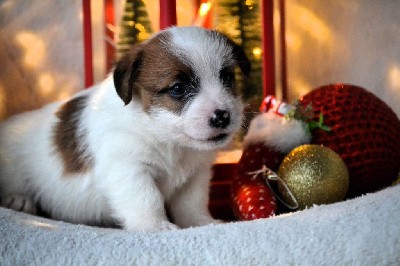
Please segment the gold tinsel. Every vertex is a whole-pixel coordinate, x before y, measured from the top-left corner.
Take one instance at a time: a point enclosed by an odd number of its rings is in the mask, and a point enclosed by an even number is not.
[[[336,202],[342,200],[346,195],[349,183],[349,177],[347,167],[339,155],[329,148],[318,145],[302,145],[293,150],[286,156],[279,169],[278,174],[282,180],[286,183],[288,187],[298,202],[300,210],[315,204],[326,204]],[[280,186],[279,190],[285,200],[289,202],[292,201],[287,191]]]

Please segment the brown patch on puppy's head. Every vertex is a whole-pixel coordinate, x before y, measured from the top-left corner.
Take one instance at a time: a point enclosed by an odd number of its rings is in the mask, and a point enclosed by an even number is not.
[[[118,94],[125,104],[129,104],[134,96],[141,101],[144,111],[148,112],[151,107],[156,108],[163,108],[174,112],[179,113],[184,106],[184,102],[173,98],[166,92],[172,87],[177,84],[183,84],[187,87],[194,87],[196,79],[190,67],[181,62],[176,56],[170,53],[166,46],[170,41],[170,37],[168,32],[163,32],[146,42],[133,46],[121,59],[118,63],[114,71],[114,83]]]

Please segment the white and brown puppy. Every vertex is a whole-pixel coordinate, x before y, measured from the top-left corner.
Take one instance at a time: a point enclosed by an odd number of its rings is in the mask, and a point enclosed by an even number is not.
[[[117,223],[127,230],[160,230],[198,226],[216,222],[210,215],[208,209],[208,188],[211,175],[211,168],[217,149],[229,143],[241,124],[243,107],[240,97],[235,89],[234,69],[238,65],[244,74],[249,75],[250,65],[242,49],[220,33],[195,27],[173,27],[154,35],[151,39],[135,46],[118,62],[114,71],[105,81],[76,95],[67,102],[51,104],[39,110],[18,115],[0,124],[0,192],[2,205],[13,209],[34,213],[38,206],[53,218],[76,223],[99,224]],[[167,218],[167,210],[172,221]]]

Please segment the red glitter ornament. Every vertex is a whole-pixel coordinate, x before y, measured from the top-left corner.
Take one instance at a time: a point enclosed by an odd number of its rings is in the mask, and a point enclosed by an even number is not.
[[[268,165],[275,170],[277,170],[281,161],[283,160],[284,156],[282,153],[272,150],[262,143],[255,143],[249,145],[244,151],[239,163],[238,171],[237,172],[232,183],[232,205],[235,216],[242,220],[250,220],[262,218],[267,218],[275,214],[276,210],[276,200],[272,192],[263,179],[261,174],[257,175],[250,174],[251,172],[259,170],[265,165]]]
[[[235,216],[242,220],[250,220],[263,218],[267,218],[274,215],[276,211],[277,207],[276,199],[273,194],[269,187],[266,186],[264,181],[261,180],[261,175],[260,175],[251,182],[246,181],[246,184],[239,185],[234,187],[232,191],[235,191],[235,196],[233,199],[234,212]]]
[[[324,123],[332,128],[330,133],[316,128],[313,132],[312,143],[325,145],[339,154],[345,162],[349,171],[350,180],[348,197],[354,197],[369,192],[373,192],[388,186],[395,180],[400,170],[400,120],[390,107],[373,94],[360,87],[343,84],[335,84],[318,88],[303,96],[300,101],[302,105],[312,104],[314,115],[316,120],[322,111],[324,118]]]

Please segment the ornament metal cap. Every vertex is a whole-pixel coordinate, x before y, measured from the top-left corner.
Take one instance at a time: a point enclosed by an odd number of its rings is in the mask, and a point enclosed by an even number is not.
[[[288,208],[293,210],[298,209],[299,205],[295,197],[285,182],[273,171],[269,168],[267,166],[263,165],[261,169],[246,173],[249,175],[253,175],[252,179],[254,179],[260,174],[262,174],[262,176],[265,182],[271,191],[278,200],[284,205]],[[282,199],[275,191],[272,187],[270,183],[270,181],[275,181],[280,182],[290,197],[291,203],[289,203]]]

